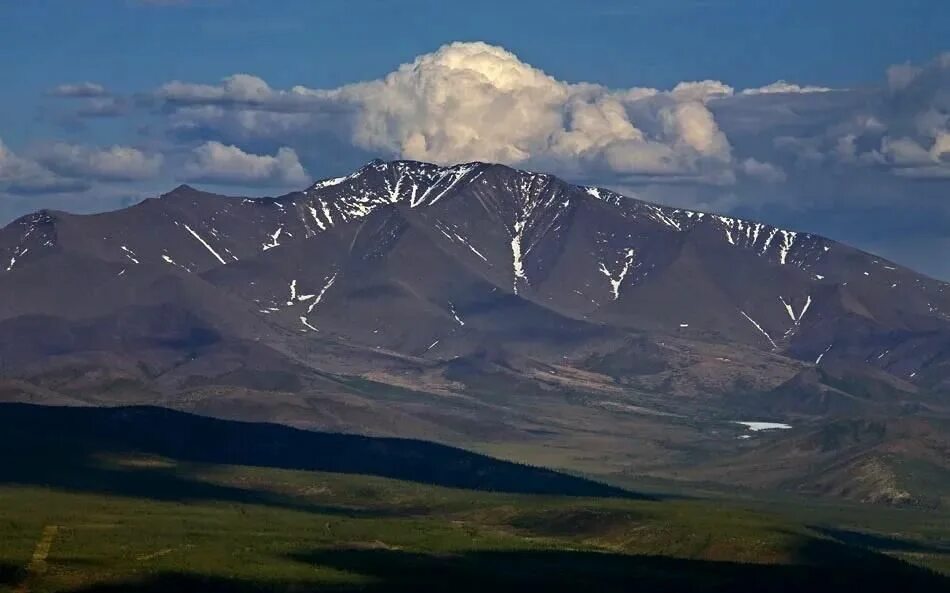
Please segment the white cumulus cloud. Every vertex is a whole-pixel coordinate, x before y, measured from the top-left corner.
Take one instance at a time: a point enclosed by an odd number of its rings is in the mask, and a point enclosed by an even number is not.
[[[310,180],[295,151],[286,147],[279,148],[275,155],[259,155],[246,152],[236,146],[228,145],[215,141],[209,141],[193,149],[184,169],[186,178],[190,180],[227,184],[294,186],[302,186]]]
[[[692,100],[705,102],[711,99],[733,96],[734,92],[734,88],[717,80],[703,80],[705,81],[682,82],[678,83],[671,91],[671,95],[677,99],[682,100]]]
[[[64,143],[55,143],[41,150],[36,160],[59,174],[86,179],[121,181],[131,181],[152,178],[160,171],[163,160],[162,154],[149,154],[132,147],[116,145],[104,149]]]
[[[802,94],[832,92],[834,89],[827,87],[812,85],[801,85],[787,82],[783,80],[780,80],[761,87],[744,89],[740,94],[747,95],[789,94]]]
[[[33,194],[58,193],[72,191],[80,191],[89,186],[83,181],[61,177],[34,160],[17,155],[0,140],[0,191],[6,191],[19,194]]]
[[[50,95],[67,98],[83,98],[102,97],[109,94],[106,88],[100,84],[87,81],[78,83],[68,83],[59,85],[50,91]]]
[[[407,158],[444,163],[485,160],[517,165],[539,163],[563,167],[602,169],[626,175],[687,177],[700,181],[718,180],[731,159],[729,143],[702,102],[709,93],[721,93],[725,87],[707,81],[669,93],[640,89],[613,91],[596,84],[561,82],[503,49],[483,43],[453,43],[401,66],[382,80],[342,87],[334,95],[354,108],[353,142],[365,149],[384,151]],[[709,161],[722,164],[710,172]]]
[[[582,174],[615,173],[629,178],[689,180],[700,183],[730,183],[736,166],[729,141],[706,104],[713,99],[733,95],[732,87],[712,80],[682,83],[669,92],[643,88],[613,90],[596,84],[563,82],[524,62],[506,49],[479,42],[449,44],[403,65],[381,79],[321,90],[298,86],[285,91],[271,88],[264,80],[247,74],[236,74],[215,85],[172,82],[158,88],[155,96],[173,108],[173,129],[182,132],[217,130],[231,138],[274,140],[301,133],[332,132],[365,151],[383,156],[422,160],[443,164],[479,160],[577,171]]]
[[[770,183],[775,183],[784,182],[787,177],[786,173],[779,167],[773,164],[749,157],[740,162],[740,170],[746,175],[753,178]]]

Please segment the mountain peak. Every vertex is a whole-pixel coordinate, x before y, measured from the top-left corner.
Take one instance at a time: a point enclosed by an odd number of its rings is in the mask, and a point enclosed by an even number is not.
[[[160,198],[192,197],[196,195],[205,194],[208,193],[187,184],[181,184],[170,191],[160,196]]]
[[[537,175],[503,165],[479,161],[451,164],[437,164],[421,161],[400,159],[396,160],[385,160],[377,158],[366,163],[354,171],[346,175],[321,179],[312,184],[308,190],[315,190],[338,185],[344,182],[372,174],[393,175],[397,177],[412,177],[416,181],[433,181],[443,176],[447,176],[460,171],[471,171],[491,168],[504,169],[513,173]]]

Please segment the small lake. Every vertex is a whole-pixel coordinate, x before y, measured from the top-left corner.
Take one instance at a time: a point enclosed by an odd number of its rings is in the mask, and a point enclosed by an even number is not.
[[[769,430],[790,429],[793,427],[788,424],[771,422],[751,421],[735,421],[734,423],[745,426],[747,429],[755,432]]]

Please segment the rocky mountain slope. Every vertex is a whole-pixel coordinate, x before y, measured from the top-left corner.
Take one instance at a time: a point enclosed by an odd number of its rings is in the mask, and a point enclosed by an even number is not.
[[[373,161],[349,176],[321,181],[304,191],[265,199],[226,198],[185,187],[123,210],[86,217],[46,210],[14,221],[0,232],[0,399],[69,404],[157,404],[218,415],[338,430],[428,438],[588,473],[697,478],[880,498],[877,489],[846,488],[862,470],[838,471],[829,486],[806,461],[760,467],[779,450],[804,451],[800,443],[844,418],[920,428],[893,430],[912,445],[887,449],[888,437],[821,456],[831,467],[872,468],[898,476],[902,460],[927,460],[929,476],[946,472],[950,378],[950,292],[945,284],[826,238],[735,218],[656,206],[599,188],[573,186],[554,177],[479,162],[445,168],[422,163]],[[768,421],[791,429],[751,430],[739,422]],[[716,467],[735,457],[748,472]]]

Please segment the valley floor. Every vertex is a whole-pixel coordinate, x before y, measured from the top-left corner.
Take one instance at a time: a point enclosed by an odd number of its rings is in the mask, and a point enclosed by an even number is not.
[[[29,484],[6,482],[0,487],[0,590],[21,592],[168,591],[574,591],[590,588],[600,591],[794,591],[858,587],[863,591],[950,590],[950,522],[945,514],[851,505],[718,498],[722,493],[678,492],[651,500],[504,494],[453,489],[377,477],[242,466],[189,463],[142,454],[102,453],[94,459],[108,480],[51,488],[38,477]],[[48,465],[35,475],[58,470]]]

